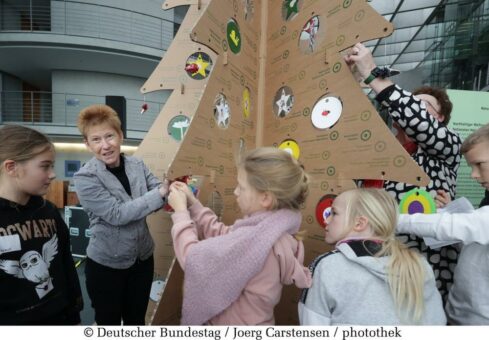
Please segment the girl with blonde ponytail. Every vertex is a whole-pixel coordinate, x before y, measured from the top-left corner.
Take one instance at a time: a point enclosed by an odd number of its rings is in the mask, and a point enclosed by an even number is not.
[[[413,324],[430,325],[445,325],[446,320],[440,295],[436,287],[433,272],[425,259],[413,250],[409,249],[395,238],[395,229],[398,217],[397,203],[386,191],[377,189],[355,189],[341,194],[334,200],[330,215],[325,221],[325,239],[328,244],[336,245],[336,249],[320,256],[311,265],[313,276],[312,288],[304,290],[299,307],[301,325],[329,325],[352,324],[381,325]]]

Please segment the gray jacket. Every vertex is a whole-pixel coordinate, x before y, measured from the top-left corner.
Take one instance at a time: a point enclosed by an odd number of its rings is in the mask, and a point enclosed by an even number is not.
[[[390,258],[386,256],[382,257],[375,257],[366,253],[367,245],[360,240],[356,240],[361,243],[342,243],[338,245],[336,250],[318,257],[312,265],[314,269],[312,287],[303,293],[299,307],[299,317],[302,325],[390,325],[417,324],[412,320],[400,317],[390,291],[386,269]],[[445,325],[446,321],[441,298],[436,286],[433,272],[426,260],[422,258],[425,269],[424,296],[424,312],[419,324],[426,325]]]
[[[91,236],[87,250],[87,254],[89,258],[101,264],[112,268],[121,269],[129,268],[138,259],[145,260],[151,256],[155,247],[146,222],[147,215],[162,207],[164,201],[159,192],[158,188],[161,183],[149,170],[141,160],[128,156],[124,156],[125,169],[130,185],[132,197],[128,195],[121,183],[112,173],[107,170],[105,164],[94,157],[81,168],[74,176],[74,182],[77,194],[81,204],[89,216]]]

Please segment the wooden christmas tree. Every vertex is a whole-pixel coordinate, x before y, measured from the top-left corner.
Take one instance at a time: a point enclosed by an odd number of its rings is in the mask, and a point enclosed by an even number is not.
[[[203,204],[215,209],[225,223],[231,224],[240,214],[233,193],[236,183],[236,165],[241,153],[259,146],[274,146],[287,150],[302,163],[313,179],[308,200],[302,209],[307,263],[327,249],[322,228],[323,214],[337,194],[355,186],[352,179],[385,179],[422,185],[428,183],[428,178],[396,140],[375,110],[343,60],[342,53],[357,42],[386,36],[392,33],[392,26],[363,0],[167,0],[162,7],[166,9],[189,4],[189,9],[174,40],[160,63],[143,87],[142,93],[165,89],[173,92],[136,153],[157,174],[165,173],[172,179],[188,175],[198,176],[203,179],[199,197]],[[179,324],[183,272],[177,263],[173,263],[162,298],[156,308],[152,324]],[[148,221],[157,244],[155,269],[157,278],[165,277],[173,257],[170,234],[171,221],[166,212],[160,212],[149,217]],[[296,309],[298,291],[288,287],[276,312],[277,324],[292,324],[297,322]]]

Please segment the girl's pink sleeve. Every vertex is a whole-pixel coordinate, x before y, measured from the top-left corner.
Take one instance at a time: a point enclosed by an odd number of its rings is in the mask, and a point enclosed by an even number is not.
[[[212,210],[204,206],[198,201],[189,208],[190,218],[195,222],[199,237],[199,239],[204,239],[226,234],[230,231],[231,228],[223,223],[218,221],[218,218]]]
[[[218,221],[217,217],[210,209],[205,207],[199,202],[194,204],[190,207],[190,211],[177,212],[173,213],[171,217],[173,222],[171,232],[175,254],[180,265],[185,270],[186,257],[191,247],[203,239],[217,236],[225,234],[230,231],[231,228]]]
[[[177,212],[173,213],[171,217],[173,221],[173,225],[171,231],[172,238],[175,255],[179,263],[183,270],[185,270],[186,257],[191,247],[199,241],[197,232],[194,221],[191,219],[188,211],[184,211],[182,212]]]

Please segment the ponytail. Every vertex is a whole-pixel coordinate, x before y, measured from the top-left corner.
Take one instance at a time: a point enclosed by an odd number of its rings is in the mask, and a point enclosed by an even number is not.
[[[420,256],[416,251],[412,250],[395,238],[391,238],[383,241],[383,247],[379,255],[385,254],[390,256],[390,261],[388,265],[388,280],[391,294],[396,304],[401,319],[419,321],[423,315],[424,309],[424,286],[425,272]]]
[[[393,299],[397,307],[400,319],[412,320],[416,322],[420,320],[424,311],[424,288],[425,270],[420,255],[403,244],[395,238],[395,230],[398,218],[398,205],[394,198],[382,189],[355,189],[348,192],[350,200],[347,209],[347,220],[349,224],[358,216],[366,216],[375,237],[382,240],[382,250],[375,256],[390,256],[390,261],[387,268],[388,282]]]

